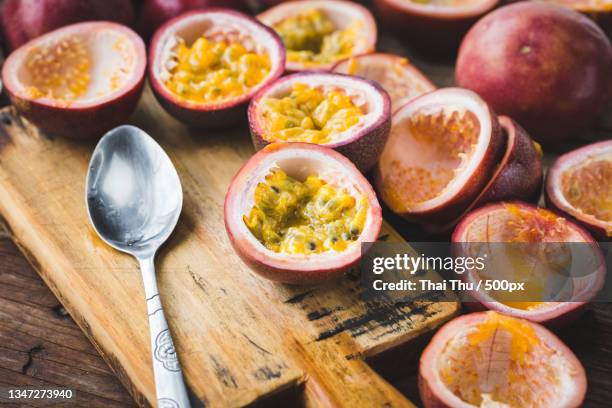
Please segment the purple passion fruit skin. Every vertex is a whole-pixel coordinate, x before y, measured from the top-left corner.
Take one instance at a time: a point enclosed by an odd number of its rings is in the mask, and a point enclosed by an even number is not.
[[[146,63],[146,53],[144,43],[138,35],[126,26],[110,22],[83,22],[57,29],[32,40],[13,52],[5,62],[2,72],[3,83],[12,103],[23,116],[52,136],[80,139],[95,138],[126,121],[135,109],[143,88]],[[96,58],[96,53],[116,53],[117,57],[104,59]],[[93,79],[91,75],[97,67],[93,64],[102,64],[97,69],[107,73]],[[97,82],[96,89],[104,89],[103,95],[90,92],[92,82]],[[65,76],[64,70],[73,69],[73,75]],[[30,75],[22,76],[26,69]],[[103,38],[101,42],[95,38]]]
[[[360,78],[347,75],[319,72],[302,72],[283,77],[260,91],[251,101],[248,111],[249,126],[254,147],[258,150],[273,142],[306,142],[318,144],[331,148],[341,153],[351,160],[361,172],[365,173],[375,165],[386,143],[391,125],[391,107],[390,98],[386,91],[376,83]],[[284,102],[283,98],[295,91],[294,87],[306,86],[304,92],[319,92],[316,97],[324,97],[317,107],[321,111],[325,110],[324,104],[333,105],[331,93],[336,91],[343,99],[351,93],[360,92],[350,100],[359,99],[363,106],[354,105],[348,109],[358,109],[360,113],[352,116],[349,120],[357,119],[359,122],[343,130],[342,140],[334,140],[334,131],[327,133],[327,140],[316,142],[318,135],[306,141],[302,136],[271,140],[270,136],[272,123],[265,116],[269,114],[279,118],[285,107],[273,113],[268,106],[271,100]],[[325,133],[323,123],[323,121],[313,120],[315,129]],[[326,124],[342,122],[334,115],[343,113],[338,111],[328,119]],[[307,106],[312,112],[305,115],[311,119],[315,117],[317,110],[312,110],[313,106]],[[304,106],[312,104],[313,99],[306,99]],[[288,134],[292,132],[280,130],[277,134]],[[304,129],[301,123],[295,123],[299,129]]]
[[[167,112],[183,123],[195,127],[213,129],[235,126],[243,122],[247,106],[252,96],[258,91],[281,76],[284,70],[285,58],[285,51],[281,40],[275,32],[251,17],[233,10],[216,8],[211,8],[204,11],[187,12],[166,22],[157,30],[152,39],[149,57],[148,75],[151,86],[158,101]],[[236,31],[250,36],[259,47],[265,49],[265,53],[245,48],[249,57],[255,55],[268,61],[267,74],[257,83],[250,86],[241,94],[209,101],[196,101],[180,96],[169,88],[163,77],[171,74],[165,65],[169,60],[179,58],[176,49],[181,41],[176,39],[177,31],[193,32],[193,30],[201,32],[208,30],[214,35],[214,39],[205,36],[196,36],[193,41],[203,38],[213,47],[225,40],[228,30]],[[228,48],[238,44],[228,40]],[[191,48],[188,52],[195,52]]]
[[[498,113],[510,116],[523,126],[535,140],[552,146],[563,139],[574,136],[594,121],[609,99],[612,82],[612,47],[609,40],[598,26],[588,18],[567,8],[536,2],[521,2],[497,9],[480,20],[466,35],[460,48],[456,69],[456,81],[458,85],[477,91]]]

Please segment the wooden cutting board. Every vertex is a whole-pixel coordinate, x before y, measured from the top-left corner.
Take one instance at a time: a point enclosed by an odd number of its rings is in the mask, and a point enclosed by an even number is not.
[[[436,302],[439,293],[430,292],[419,302],[396,304],[390,300],[362,301],[359,279],[349,275],[343,280],[316,287],[293,287],[267,281],[252,274],[233,251],[223,225],[223,198],[233,174],[254,153],[245,127],[224,133],[190,130],[163,112],[147,88],[131,123],[146,130],[165,148],[178,170],[185,194],[183,211],[175,233],[157,257],[158,284],[185,376],[194,397],[206,406],[241,406],[262,402],[273,403],[282,398],[300,399],[308,405],[385,406],[410,406],[410,402],[369,367],[363,359],[383,355],[385,361],[404,358],[403,364],[417,364],[407,357],[415,340],[455,315],[459,304]],[[146,308],[140,275],[135,260],[103,244],[89,225],[84,200],[84,185],[88,162],[96,142],[80,142],[48,137],[14,113],[12,107],[0,110],[0,212],[14,238],[33,265],[141,406],[155,403]],[[402,241],[398,234],[386,224],[381,235],[390,241]]]

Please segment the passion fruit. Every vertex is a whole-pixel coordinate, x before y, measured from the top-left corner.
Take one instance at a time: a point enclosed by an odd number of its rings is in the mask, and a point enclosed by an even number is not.
[[[550,143],[575,135],[594,121],[609,99],[612,81],[612,47],[609,40],[600,28],[588,18],[570,9],[540,2],[521,2],[497,9],[480,20],[466,35],[460,47],[456,68],[456,81],[458,85],[474,90],[484,98],[496,112],[510,116],[524,126],[532,137],[539,141]]]
[[[537,203],[540,197],[543,178],[542,157],[541,147],[531,139],[524,129],[509,117],[501,116],[498,119],[503,132],[505,147],[505,152],[490,179],[477,197],[461,216],[446,225],[430,224],[425,227],[427,231],[434,234],[451,231],[457,223],[461,217],[473,209],[491,202],[510,200],[520,200]]]
[[[585,146],[558,157],[548,171],[545,192],[547,204],[586,227],[600,240],[610,240],[612,236],[612,139]]]
[[[392,211],[411,221],[425,224],[450,222],[463,213],[478,196],[494,173],[504,148],[504,139],[497,117],[485,102],[474,92],[458,88],[444,88],[421,96],[402,106],[393,116],[393,122],[388,141],[384,148],[374,174],[375,186],[382,199]]]
[[[500,0],[373,0],[376,10],[385,27],[389,27],[396,32],[400,39],[405,40],[408,44],[424,53],[431,54],[443,51],[456,50],[462,37],[470,27],[479,18],[491,10],[498,4]]]
[[[526,287],[518,294],[503,290],[486,290],[483,285],[472,285],[476,289],[466,292],[469,300],[466,304],[471,308],[480,309],[484,308],[556,327],[562,326],[575,319],[603,287],[606,269],[602,251],[589,233],[571,221],[548,210],[525,203],[516,201],[490,204],[469,213],[457,226],[452,236],[454,256],[486,256],[489,266],[479,271],[472,269],[467,271],[463,277],[471,283],[486,280],[507,280],[511,282],[523,282]],[[579,274],[572,268],[580,268]]]
[[[578,359],[562,341],[546,328],[538,324],[492,312],[465,314],[445,324],[434,336],[420,357],[419,372],[419,392],[425,408],[452,407],[499,406],[551,408],[556,407],[575,408],[581,406],[586,394],[587,382],[585,371]]]
[[[375,20],[367,8],[353,2],[333,0],[311,0],[309,1],[290,1],[279,4],[258,15],[258,19],[278,32],[282,39],[287,50],[287,60],[286,69],[291,72],[307,70],[330,70],[335,63],[348,57],[373,51],[375,47],[377,38],[377,30]]]
[[[247,11],[246,3],[242,0],[144,0],[141,4],[136,23],[139,32],[145,39],[149,39],[153,34],[155,30],[165,22],[185,12],[190,11],[214,7],[220,7],[242,11]]]
[[[32,40],[10,54],[2,69],[2,80],[13,104],[20,113],[32,122],[52,135],[80,138],[96,137],[126,121],[135,108],[143,87],[146,62],[145,45],[138,35],[126,26],[110,22],[83,22],[57,29]]]
[[[435,89],[437,88],[429,79],[405,58],[397,55],[381,53],[371,53],[348,58],[339,62],[332,68],[332,72],[352,75],[367,79],[378,83],[389,93],[393,110],[395,110],[416,97]]]
[[[2,7],[2,28],[4,38],[9,50],[13,50],[30,40],[55,29],[71,24],[85,21],[98,20],[103,20],[115,22],[131,26],[134,20],[134,10],[131,2],[124,0],[35,0],[4,0]]]
[[[283,77],[262,90],[252,99],[248,112],[249,122],[253,144],[258,150],[272,142],[305,142],[319,144],[336,150],[348,157],[362,172],[368,171],[376,163],[388,137],[391,123],[390,97],[378,84],[357,77],[321,72],[302,72]]]
[[[238,255],[257,273],[269,279],[287,283],[300,284],[314,283],[341,276],[344,272],[358,262],[362,254],[362,244],[373,242],[377,239],[382,223],[381,209],[373,189],[365,178],[350,161],[340,154],[326,147],[303,143],[270,144],[255,154],[239,171],[232,181],[225,197],[224,212],[225,225],[230,240]]]
[[[285,52],[280,38],[270,29],[247,15],[229,9],[208,9],[204,11],[188,12],[166,22],[153,36],[149,58],[149,81],[160,104],[177,119],[192,126],[215,128],[240,123],[249,100],[256,92],[282,75],[285,62]]]

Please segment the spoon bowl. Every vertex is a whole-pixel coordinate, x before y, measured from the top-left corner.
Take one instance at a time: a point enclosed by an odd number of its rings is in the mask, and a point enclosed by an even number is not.
[[[91,158],[86,185],[88,209],[91,222],[102,239],[114,248],[124,252],[139,256],[149,255],[167,240],[176,225],[181,211],[183,196],[179,177],[170,159],[160,146],[145,132],[133,126],[125,125],[108,132],[99,142]]]

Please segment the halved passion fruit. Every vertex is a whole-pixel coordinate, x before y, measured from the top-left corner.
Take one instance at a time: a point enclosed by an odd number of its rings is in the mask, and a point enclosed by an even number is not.
[[[252,100],[248,112],[249,123],[254,147],[259,149],[272,142],[304,142],[317,144],[332,148],[347,156],[363,173],[373,167],[382,151],[388,136],[391,122],[390,99],[386,91],[373,82],[346,75],[318,72],[305,72],[286,76],[260,91]]]
[[[378,13],[385,26],[392,29],[411,46],[416,48],[425,53],[433,53],[438,51],[452,49],[457,47],[463,35],[476,20],[491,10],[498,4],[500,0],[375,0],[374,3]]]
[[[580,223],[588,229],[598,238],[604,240],[612,240],[612,139],[579,148],[559,157],[550,168],[547,177],[545,193],[548,205],[560,211]]]
[[[258,15],[258,19],[275,30],[281,37],[287,50],[287,62],[286,67],[288,71],[298,71],[315,69],[320,70],[329,70],[337,62],[351,56],[374,51],[377,38],[377,32],[375,20],[369,11],[364,7],[353,2],[333,0],[312,0],[310,1],[294,1],[284,2]]]
[[[459,218],[445,225],[437,224],[431,224],[426,226],[427,231],[434,233],[446,232],[452,230],[461,217],[473,209],[487,203],[508,200],[520,200],[537,203],[540,197],[543,178],[542,160],[542,151],[540,145],[533,141],[522,127],[510,118],[501,115],[498,119],[503,132],[505,146],[505,152],[490,179],[476,198],[468,207]]]
[[[357,76],[379,83],[390,95],[393,111],[397,110],[402,105],[418,96],[436,89],[436,87],[430,80],[405,58],[397,55],[381,53],[371,53],[348,58],[337,63],[332,69],[333,72]]]
[[[239,123],[250,98],[261,88],[277,79],[284,72],[285,52],[280,38],[271,30],[247,15],[229,9],[208,9],[204,11],[188,12],[168,21],[157,30],[152,40],[149,62],[149,79],[157,99],[166,110],[178,119],[190,125],[212,128]]]
[[[465,272],[464,279],[469,282],[475,282],[474,289],[467,292],[469,300],[466,304],[473,308],[495,310],[506,314],[557,327],[563,325],[577,317],[598,293],[604,284],[606,269],[602,251],[589,233],[569,220],[545,209],[521,202],[507,202],[486,205],[468,214],[457,226],[452,237],[454,256],[463,257],[469,256],[486,258],[485,266],[480,270],[472,269]],[[523,282],[524,287],[513,292],[498,284],[488,289],[482,284],[478,286],[477,281],[493,281]]]
[[[587,382],[585,371],[580,362],[568,347],[550,331],[538,324],[492,312],[469,314],[456,318],[443,326],[434,336],[420,358],[419,373],[419,392],[425,408],[442,407],[474,407],[575,408],[580,406],[586,394]]]
[[[139,36],[126,26],[109,22],[84,22],[57,29],[28,42],[10,54],[2,69],[2,79],[11,100],[18,111],[29,120],[52,135],[76,138],[96,137],[127,120],[136,107],[143,86],[146,61],[145,46]]]
[[[494,173],[504,146],[503,135],[496,116],[482,99],[474,92],[458,88],[447,88],[434,91],[414,99],[399,109],[393,116],[393,123],[389,138],[376,168],[375,185],[383,201],[396,213],[411,221],[422,223],[443,223],[452,221],[473,203]]]
[[[358,262],[362,253],[362,244],[376,241],[380,230],[382,219],[380,206],[371,185],[350,161],[338,153],[326,147],[302,143],[270,144],[254,155],[238,172],[231,183],[225,198],[224,211],[226,229],[230,240],[240,257],[256,272],[269,279],[289,283],[313,283],[340,276],[349,268]]]

